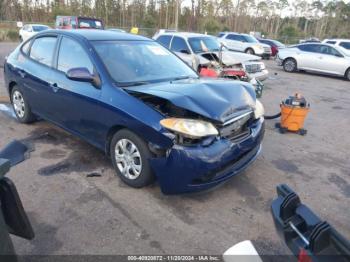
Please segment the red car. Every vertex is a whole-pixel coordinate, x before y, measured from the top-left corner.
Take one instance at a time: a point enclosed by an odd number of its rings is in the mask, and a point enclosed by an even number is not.
[[[95,18],[84,17],[76,16],[57,16],[56,19],[56,29],[104,29],[104,25],[102,20]]]
[[[258,39],[259,42],[269,45],[271,48],[272,53],[271,54],[272,56],[276,56],[276,53],[277,55],[279,49],[285,48],[285,45],[280,42],[276,40],[268,39]]]

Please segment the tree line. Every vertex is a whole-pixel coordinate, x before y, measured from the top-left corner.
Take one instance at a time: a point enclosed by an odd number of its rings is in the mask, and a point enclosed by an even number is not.
[[[91,16],[103,19],[107,26],[114,27],[129,28],[135,26],[142,28],[150,28],[154,29],[165,28],[177,28],[184,31],[206,32],[214,34],[220,31],[231,31],[244,32],[257,31],[267,36],[280,39],[284,37],[289,38],[314,37],[322,38],[335,37],[350,38],[350,4],[342,0],[319,0],[315,1],[305,0],[0,0],[0,20],[50,23],[54,22],[56,15],[76,15]]]

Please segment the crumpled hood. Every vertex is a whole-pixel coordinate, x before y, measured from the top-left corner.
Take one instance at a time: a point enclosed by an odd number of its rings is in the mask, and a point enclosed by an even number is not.
[[[249,83],[229,80],[217,80],[189,79],[189,80],[185,80],[169,82],[165,82],[125,88],[125,90],[151,95],[165,99],[177,106],[196,113],[210,119],[218,121],[222,123],[240,114],[244,111],[250,110],[255,108],[255,102],[256,98],[254,89]]]
[[[257,61],[261,60],[261,57],[256,56],[239,52],[227,51],[222,51],[222,60],[225,65],[233,65],[242,63],[247,62],[253,61]],[[219,57],[219,52],[205,52],[207,53],[203,53],[199,54],[200,58],[201,64],[205,64],[204,60],[201,59],[205,59],[208,63],[209,62],[207,59],[202,56],[203,55],[212,53]]]

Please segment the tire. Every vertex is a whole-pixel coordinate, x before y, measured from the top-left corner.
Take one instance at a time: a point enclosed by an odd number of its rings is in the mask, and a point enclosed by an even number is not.
[[[30,107],[23,93],[18,87],[19,86],[14,86],[11,92],[11,103],[13,107],[16,116],[19,122],[24,123],[30,123],[36,120],[35,116],[31,111]]]
[[[253,55],[255,54],[254,50],[251,48],[249,48],[245,50],[245,53]]]
[[[288,58],[283,61],[283,67],[284,71],[289,72],[295,72],[297,69],[297,63],[295,59],[291,58]]]
[[[123,182],[132,187],[136,188],[140,188],[148,185],[154,182],[155,178],[149,163],[148,159],[152,158],[153,156],[147,145],[145,141],[138,136],[132,132],[126,129],[123,129],[115,133],[111,141],[110,150],[110,154],[112,161],[112,163],[117,175],[120,177]],[[132,145],[136,146],[132,151]]]
[[[350,68],[346,71],[345,76],[345,77],[349,82],[350,80]]]

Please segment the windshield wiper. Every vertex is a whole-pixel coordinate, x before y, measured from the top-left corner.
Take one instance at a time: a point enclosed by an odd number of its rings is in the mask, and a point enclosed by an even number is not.
[[[198,77],[190,76],[179,76],[181,77],[177,77],[173,78],[170,82],[175,81],[187,79],[198,79]]]
[[[127,82],[123,83],[123,82],[118,83],[118,86],[122,87],[126,87],[137,86],[149,84],[151,82],[143,81],[137,81],[133,82]]]

